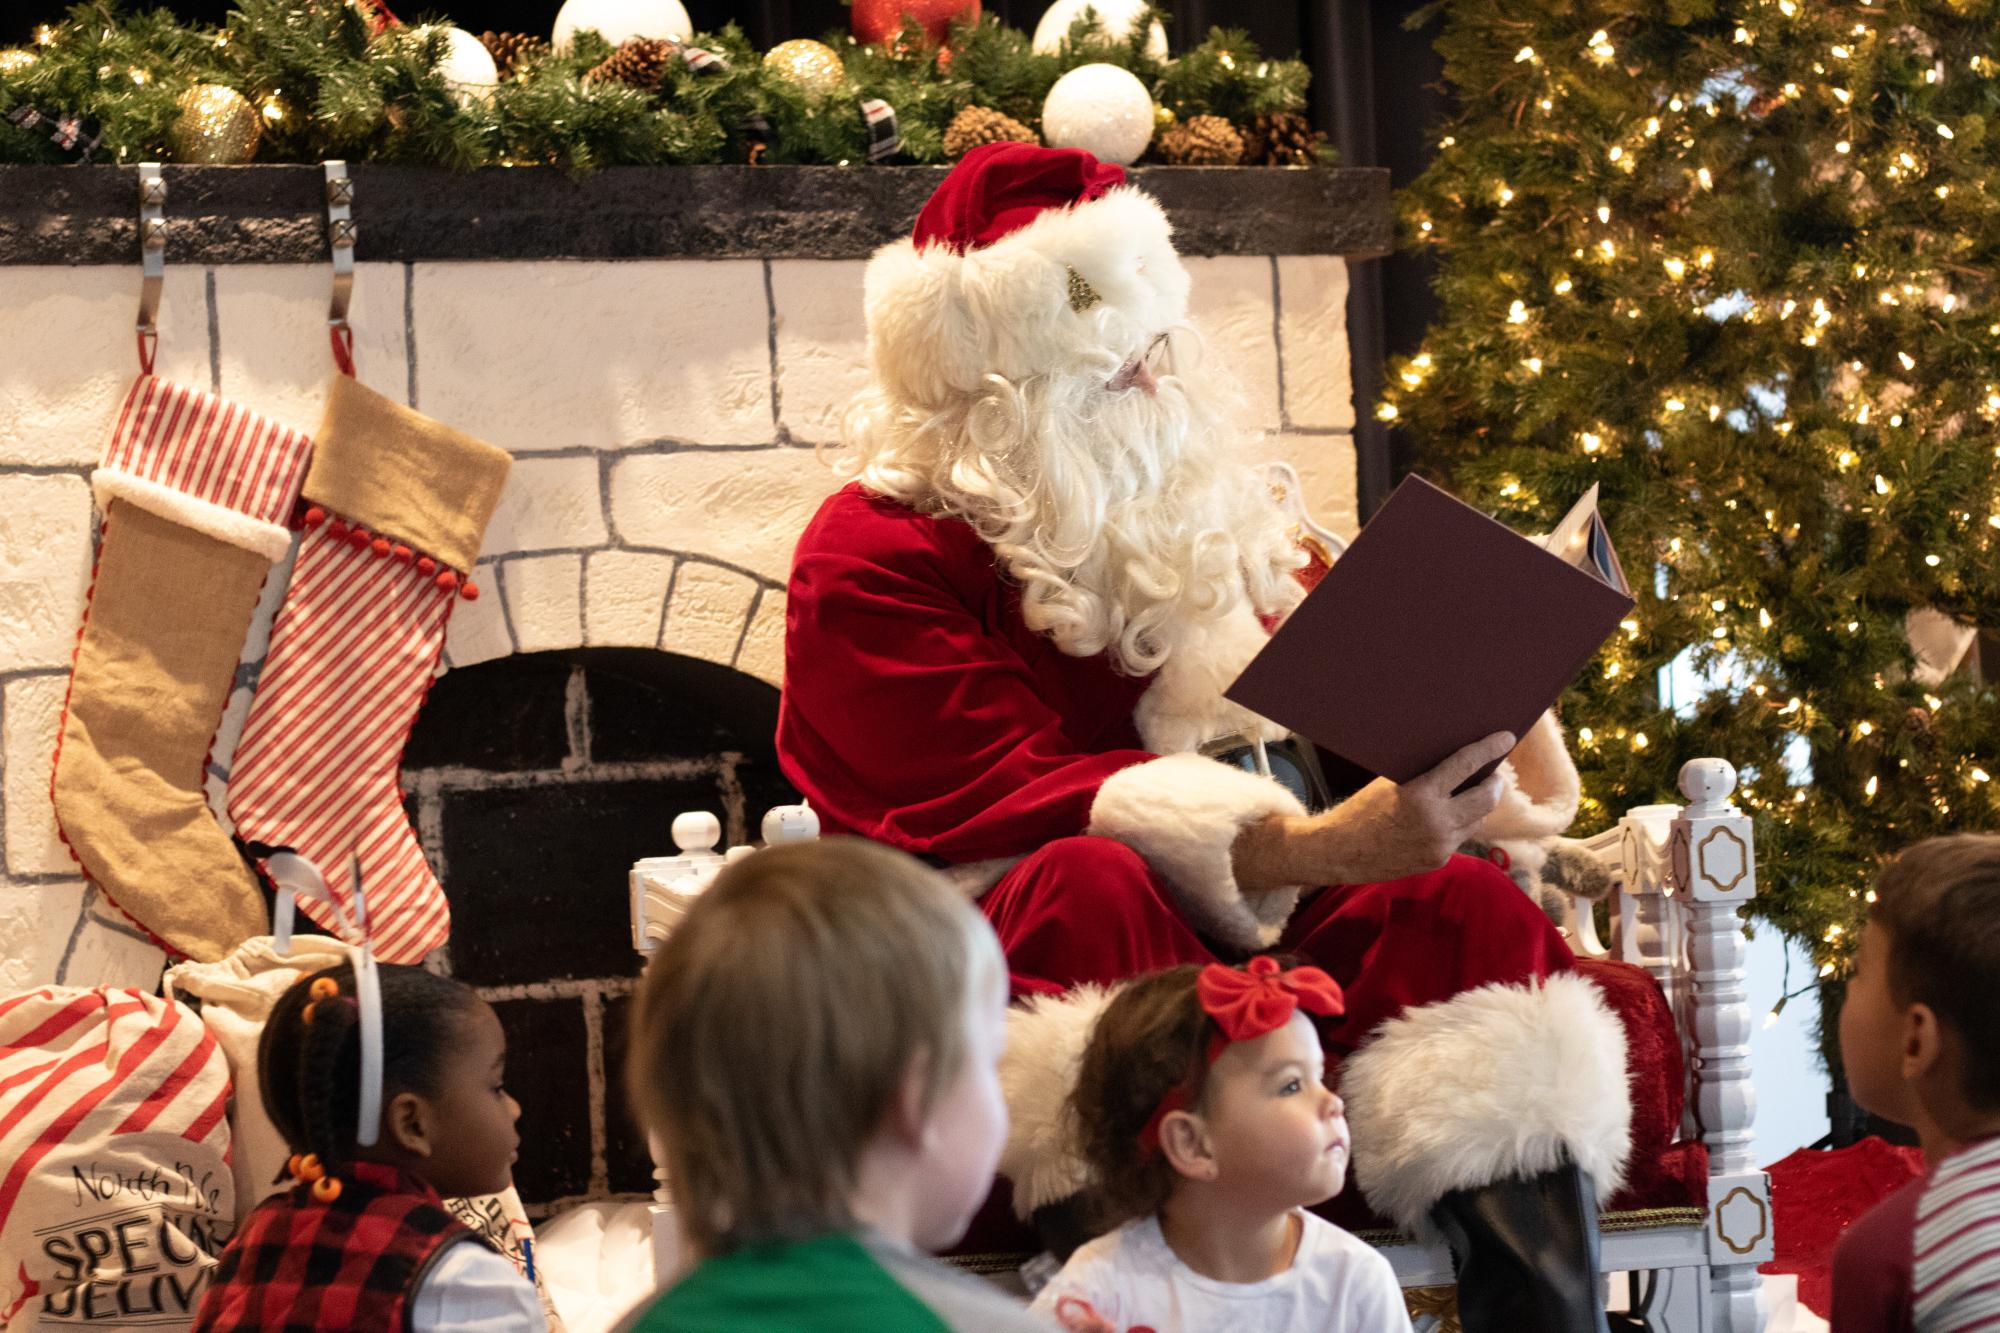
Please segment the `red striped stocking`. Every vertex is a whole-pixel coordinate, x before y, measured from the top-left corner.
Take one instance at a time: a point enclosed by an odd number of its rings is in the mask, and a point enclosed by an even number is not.
[[[353,911],[350,857],[359,857],[377,956],[387,962],[416,962],[447,938],[450,914],[403,811],[397,778],[401,754],[442,650],[448,616],[457,597],[478,594],[463,574],[472,564],[511,463],[508,454],[436,423],[344,378],[335,379],[303,494],[310,507],[293,579],[274,626],[271,647],[232,767],[227,804],[241,839],[294,849],[315,862],[343,907]],[[326,908],[302,898],[299,907],[327,926]]]

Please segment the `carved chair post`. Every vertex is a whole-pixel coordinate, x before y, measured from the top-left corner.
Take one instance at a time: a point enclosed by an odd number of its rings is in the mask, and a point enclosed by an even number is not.
[[[1679,786],[1691,803],[1674,819],[1670,842],[1673,896],[1686,923],[1692,997],[1693,1111],[1710,1154],[1709,1277],[1707,1300],[1711,1325],[1720,1333],[1750,1333],[1759,1328],[1759,1264],[1773,1257],[1769,1178],[1755,1166],[1752,1150],[1755,1097],[1749,1074],[1750,1015],[1745,978],[1745,939],[1738,909],[1756,895],[1755,864],[1750,820],[1728,800],[1737,780],[1734,768],[1721,759],[1697,759],[1682,767]]]

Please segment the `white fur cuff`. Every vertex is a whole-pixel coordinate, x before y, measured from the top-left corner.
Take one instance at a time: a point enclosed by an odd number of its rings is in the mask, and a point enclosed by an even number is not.
[[[1043,1206],[1069,1197],[1087,1185],[1090,1173],[1078,1154],[1066,1106],[1079,1074],[1081,1058],[1097,1019],[1115,991],[1086,985],[1061,996],[1035,996],[1009,1011],[1008,1043],[998,1071],[1009,1114],[1008,1132],[998,1169],[1011,1182],[1016,1213],[1024,1219]]]
[[[1384,1024],[1369,1043],[1346,1061],[1340,1087],[1352,1127],[1357,1181],[1374,1210],[1421,1237],[1433,1235],[1426,1215],[1444,1194],[1516,1177],[1533,1177],[1571,1161],[1592,1175],[1600,1207],[1619,1186],[1631,1143],[1624,1029],[1591,982],[1576,974],[1557,974],[1538,984],[1484,986],[1414,1010]]]
[[[1231,852],[1243,828],[1273,815],[1304,815],[1303,805],[1280,783],[1197,754],[1175,754],[1144,762],[1116,773],[1101,785],[1091,810],[1088,833],[1112,838],[1134,848],[1169,885],[1191,926],[1211,938],[1248,950],[1275,944],[1300,895],[1296,886],[1246,896],[1234,880]]]
[[[1499,769],[1504,788],[1498,806],[1478,826],[1473,836],[1481,842],[1496,843],[1537,840],[1565,833],[1575,819],[1581,798],[1580,778],[1565,745],[1563,733],[1552,712],[1541,715]]]
[[[253,552],[274,564],[285,556],[290,544],[290,532],[282,525],[267,522],[117,469],[99,468],[92,472],[91,485],[100,510],[108,512],[112,499],[121,499],[149,513],[222,542]]]

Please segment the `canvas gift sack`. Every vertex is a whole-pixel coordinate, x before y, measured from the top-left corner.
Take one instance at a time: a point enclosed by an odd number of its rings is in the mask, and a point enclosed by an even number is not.
[[[188,1328],[236,1217],[235,1187],[229,1166],[228,1068],[214,1037],[187,1006],[134,990],[46,987],[0,999],[0,1322],[9,1333],[77,1328],[171,1330]]]
[[[221,1046],[237,1089],[233,1111],[238,1215],[246,1215],[261,1199],[291,1184],[280,1177],[290,1151],[265,1111],[257,1074],[257,1048],[266,1019],[280,996],[300,978],[350,961],[359,950],[339,937],[294,934],[286,954],[278,954],[272,937],[252,937],[216,963],[182,963],[166,972],[167,991],[191,1001]],[[506,1255],[520,1272],[533,1272],[552,1333],[564,1333],[547,1287],[533,1263],[533,1231],[517,1193],[512,1187],[500,1194],[445,1202],[457,1217]]]

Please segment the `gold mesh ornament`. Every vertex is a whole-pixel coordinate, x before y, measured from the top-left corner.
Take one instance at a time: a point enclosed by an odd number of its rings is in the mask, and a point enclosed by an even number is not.
[[[176,162],[232,166],[249,162],[253,156],[263,127],[257,109],[237,91],[220,84],[197,84],[178,98],[179,114],[169,129],[168,142]]]
[[[792,39],[779,44],[766,53],[763,62],[765,69],[781,80],[800,88],[811,96],[824,97],[836,90],[844,79],[844,66],[838,54],[823,43],[809,39]]]

